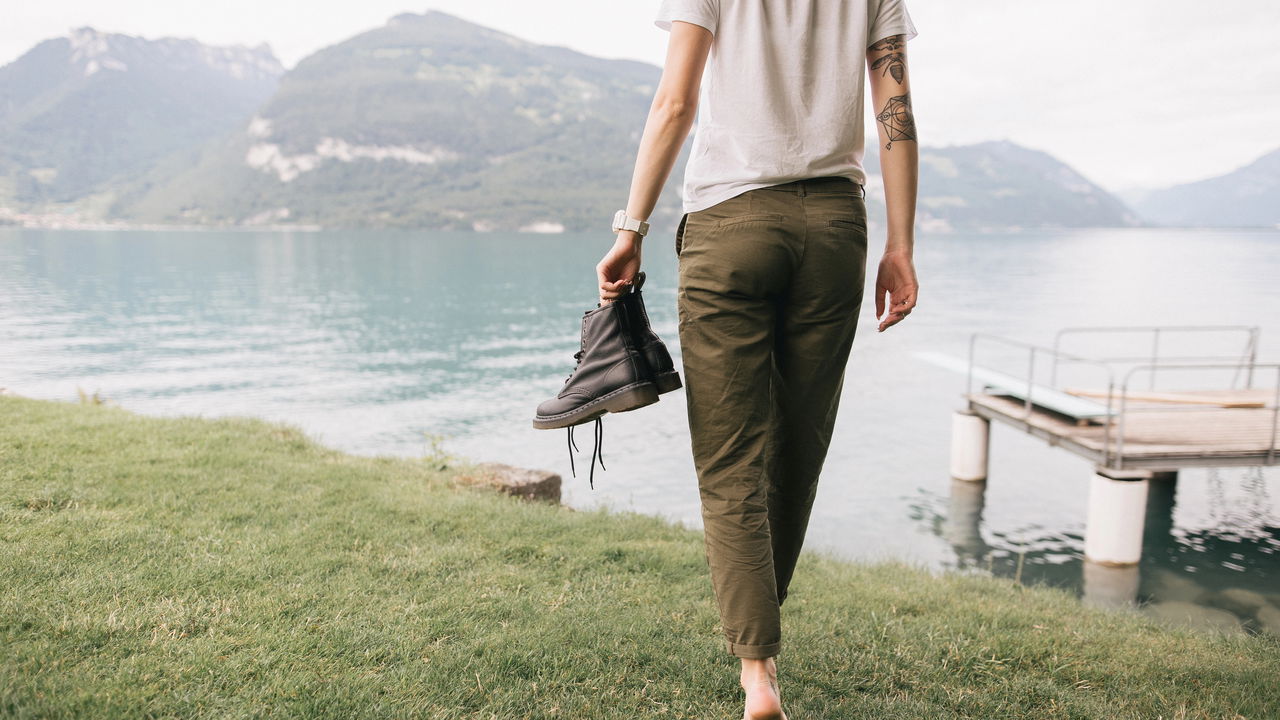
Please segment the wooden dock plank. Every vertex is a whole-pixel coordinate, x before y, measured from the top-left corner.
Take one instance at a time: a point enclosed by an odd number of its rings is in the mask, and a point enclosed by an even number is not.
[[[1239,390],[1155,392],[1149,391],[1131,390],[1126,393],[1127,401],[1204,405],[1216,405],[1229,408],[1266,408],[1275,395],[1274,390],[1258,389]],[[1064,388],[1064,392],[1074,395],[1104,399],[1108,398],[1108,391],[1099,389],[1086,389]],[[1112,403],[1118,403],[1122,396],[1117,389],[1112,395]]]

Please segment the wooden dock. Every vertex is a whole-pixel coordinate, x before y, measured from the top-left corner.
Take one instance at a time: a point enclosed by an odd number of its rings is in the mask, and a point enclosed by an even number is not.
[[[1200,391],[1207,395],[1233,399],[1262,407],[1206,407],[1202,405],[1186,406],[1167,403],[1128,402],[1122,424],[1117,418],[1083,422],[1034,403],[1028,413],[1024,400],[1005,394],[971,393],[964,395],[971,413],[1020,429],[1105,467],[1117,469],[1141,469],[1169,471],[1190,467],[1261,466],[1279,464],[1274,408],[1268,407],[1274,391],[1260,389]]]
[[[984,483],[987,479],[990,429],[992,421],[1011,426],[1092,461],[1084,553],[1087,564],[1102,567],[1132,567],[1140,560],[1149,482],[1174,483],[1181,468],[1280,465],[1280,363],[1259,363],[1257,357],[1259,329],[1255,326],[1146,326],[1067,328],[1059,331],[1052,348],[979,332],[971,336],[968,360],[934,352],[918,352],[920,358],[966,375],[965,407],[952,414],[951,477],[958,482]],[[1073,354],[1062,350],[1064,338],[1092,335],[1129,336],[1150,344],[1142,355]],[[979,362],[976,350],[979,341],[1015,349],[1022,374],[999,370]],[[1057,380],[1060,365],[1087,365],[1092,377],[1104,377],[1106,385],[1090,388],[1062,387]],[[1156,387],[1157,377],[1205,378],[1204,386],[1196,389]],[[1166,349],[1169,338],[1181,335],[1195,343],[1195,354],[1174,356]],[[1244,334],[1243,349],[1213,342],[1213,337]],[[1234,371],[1230,388],[1207,380],[1226,370]],[[1038,360],[1051,360],[1052,372],[1037,374]],[[1138,389],[1138,378],[1148,380],[1147,387]]]

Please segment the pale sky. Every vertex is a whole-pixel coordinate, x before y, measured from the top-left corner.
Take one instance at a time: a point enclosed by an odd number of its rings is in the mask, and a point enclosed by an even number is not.
[[[1224,173],[1280,146],[1280,12],[1276,0],[1073,0],[906,0],[920,35],[908,45],[913,102],[922,145],[944,145],[1005,138],[1053,154],[1109,190],[1164,186]],[[27,3],[5,0],[4,21],[0,26],[0,64],[8,63],[40,41],[81,26],[145,37],[191,37],[210,44],[270,44],[287,68],[315,50],[382,24],[394,14],[437,9],[538,43],[562,45],[597,56],[663,63],[667,34],[651,24],[660,0],[434,0],[418,6],[399,0],[216,0],[45,0]]]

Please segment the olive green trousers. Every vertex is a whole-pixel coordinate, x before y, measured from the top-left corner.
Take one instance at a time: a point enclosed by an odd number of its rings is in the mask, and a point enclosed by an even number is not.
[[[676,232],[678,325],[693,458],[699,485],[707,559],[728,653],[745,659],[777,656],[781,640],[780,613],[804,539],[820,473],[827,454],[863,295],[867,254],[866,210],[861,186],[846,178],[814,178],[748,191],[709,208],[684,215]]]

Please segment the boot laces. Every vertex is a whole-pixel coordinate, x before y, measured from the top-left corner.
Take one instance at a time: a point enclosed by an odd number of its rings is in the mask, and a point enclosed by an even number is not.
[[[581,349],[574,354],[575,362],[574,370],[565,378],[566,384],[573,375],[577,370],[581,363],[581,360],[585,352],[585,349]]]
[[[565,382],[567,383],[577,371],[585,354],[587,342],[586,343],[587,330],[584,323],[580,338],[580,349],[574,353],[575,365],[573,371],[566,377]],[[584,315],[588,314],[592,311],[586,311]]]
[[[603,435],[602,416],[595,418],[594,436],[595,444],[593,451],[591,469],[589,480],[590,487],[594,489],[593,481],[595,464],[598,458],[602,470],[607,470],[604,463],[602,445]],[[567,431],[570,463],[572,475],[576,478],[576,470],[574,466],[574,451],[578,450],[573,435],[574,426],[568,426]]]

